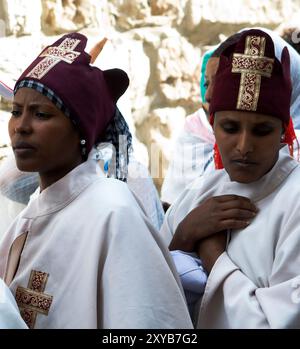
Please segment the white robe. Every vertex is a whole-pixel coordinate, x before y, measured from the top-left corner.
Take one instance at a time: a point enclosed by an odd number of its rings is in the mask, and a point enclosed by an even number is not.
[[[249,184],[231,182],[225,170],[220,170],[198,179],[181,196],[168,211],[161,231],[168,244],[180,221],[199,203],[209,197],[228,194],[235,194],[250,198],[260,210],[249,226],[242,231],[232,231],[230,241],[225,251],[217,260],[209,276],[199,312],[197,328],[300,328],[300,179],[300,165],[288,155],[287,146],[280,151],[279,159],[271,171],[259,180]]]
[[[174,143],[173,156],[168,168],[161,190],[161,200],[169,203],[173,203],[189,184],[196,178],[203,174],[209,161],[212,157],[214,144],[215,140],[211,126],[208,121],[204,110],[201,108],[194,113],[188,116],[185,122],[184,129]]]
[[[21,317],[16,303],[14,298],[9,289],[6,285],[2,279],[0,279],[0,329],[26,329],[27,327],[25,323]]]
[[[0,243],[0,276],[7,279],[6,273],[8,264],[12,262],[11,247],[16,245],[16,238],[28,231],[15,276],[9,286],[14,296],[18,288],[22,297],[19,306],[22,312],[25,308],[27,316],[32,304],[40,310],[49,310],[48,315],[37,313],[36,321],[32,318],[34,328],[192,328],[191,322],[176,270],[166,247],[130,192],[126,184],[114,179],[106,179],[95,160],[89,159],[38,195],[34,195],[25,209],[16,219]],[[30,278],[32,270],[49,274],[45,286],[38,296],[27,288],[33,288]],[[40,294],[46,303],[40,304],[36,300]],[[28,301],[25,294],[32,296],[32,301]],[[51,303],[48,297],[53,297]]]

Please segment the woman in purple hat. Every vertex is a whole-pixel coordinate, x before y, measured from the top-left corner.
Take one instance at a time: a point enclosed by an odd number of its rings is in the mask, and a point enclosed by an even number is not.
[[[62,37],[51,46],[46,47],[20,77],[15,85],[12,115],[9,124],[9,133],[17,165],[20,171],[39,172],[40,188],[31,198],[29,203],[12,224],[0,243],[0,274],[14,295],[22,316],[29,328],[192,328],[191,323],[180,284],[169,253],[125,183],[127,155],[131,137],[126,123],[116,108],[116,101],[125,91],[129,82],[126,73],[118,69],[103,71],[90,65],[90,56],[84,51],[87,39],[82,34],[72,33]],[[120,180],[105,177],[94,157],[94,144],[107,141],[113,144],[116,154],[116,175]],[[119,144],[119,135],[124,140]]]
[[[162,233],[171,250],[182,250],[190,255],[196,266],[200,264],[204,270],[198,269],[198,275],[194,279],[203,281],[196,286],[191,280],[184,288],[203,291],[194,311],[195,325],[199,328],[300,328],[300,253],[300,199],[300,165],[292,156],[295,136],[290,115],[291,86],[289,56],[287,49],[283,50],[281,62],[275,57],[273,41],[269,35],[259,30],[250,30],[243,33],[239,41],[228,47],[221,55],[210,105],[211,122],[216,139],[215,156],[216,171],[195,180],[168,211],[162,229]],[[205,286],[205,271],[208,278]]]

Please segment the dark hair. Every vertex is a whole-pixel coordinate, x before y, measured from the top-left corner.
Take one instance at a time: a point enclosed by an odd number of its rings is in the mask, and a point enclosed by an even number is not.
[[[283,39],[290,45],[300,54],[300,39],[299,41],[300,35],[300,29],[294,28],[286,28],[282,33],[281,35],[282,39]],[[297,38],[298,40],[293,39],[293,33],[298,33]]]

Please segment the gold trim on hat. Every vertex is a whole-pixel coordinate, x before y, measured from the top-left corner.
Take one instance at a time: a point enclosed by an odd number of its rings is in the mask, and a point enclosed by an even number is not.
[[[81,53],[77,51],[73,51],[80,42],[80,40],[78,39],[65,38],[59,46],[53,46],[49,47],[42,52],[39,57],[44,57],[44,59],[39,62],[27,75],[27,77],[31,77],[36,79],[40,79],[44,76],[57,64],[62,61],[63,61],[71,65],[75,60]]]
[[[232,65],[232,73],[239,73],[241,74],[239,90],[236,108],[241,110],[256,111],[260,94],[261,80],[261,76],[270,78],[273,70],[274,63],[274,59],[264,56],[266,40],[265,37],[255,36],[247,36],[246,39],[244,54],[236,53],[233,54]]]

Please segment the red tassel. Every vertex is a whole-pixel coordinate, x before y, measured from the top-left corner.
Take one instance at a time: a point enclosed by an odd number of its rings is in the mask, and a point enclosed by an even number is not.
[[[288,145],[290,154],[293,158],[294,148],[294,141],[296,142],[297,146],[297,161],[299,161],[299,144],[297,139],[296,136],[293,125],[292,119],[290,116],[289,123],[285,125],[285,128],[284,137],[282,141],[282,143],[284,143]]]
[[[214,157],[215,169],[222,169],[224,168],[221,157],[218,147],[217,143],[215,143],[214,148]],[[210,121],[211,126],[213,126],[214,120],[214,114],[210,114],[209,123]]]
[[[218,147],[217,143],[215,143],[214,148],[214,157],[215,169],[222,169],[224,168],[221,157]]]

